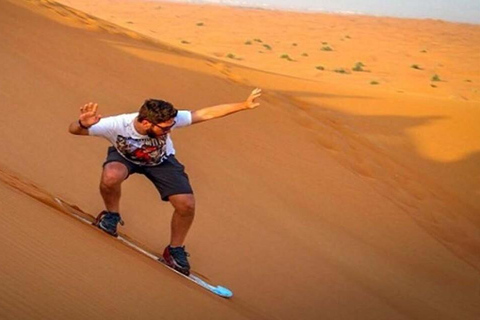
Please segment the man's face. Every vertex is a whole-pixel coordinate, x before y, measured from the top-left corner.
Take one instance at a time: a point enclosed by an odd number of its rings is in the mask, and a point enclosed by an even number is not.
[[[173,118],[166,121],[156,124],[152,122],[150,122],[150,126],[147,130],[147,135],[151,138],[155,138],[160,137],[167,134],[171,131],[171,129],[175,124],[176,123]]]

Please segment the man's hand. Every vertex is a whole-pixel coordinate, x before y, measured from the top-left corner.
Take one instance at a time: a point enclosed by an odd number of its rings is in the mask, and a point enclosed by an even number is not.
[[[97,113],[98,104],[90,102],[91,103],[86,104],[82,107],[80,109],[80,114],[79,119],[81,124],[86,127],[89,127],[99,122],[102,116],[98,114]]]
[[[253,90],[250,95],[247,99],[245,103],[246,104],[246,108],[251,109],[258,107],[261,104],[255,102],[255,99],[260,97],[261,95],[261,89],[257,88]]]

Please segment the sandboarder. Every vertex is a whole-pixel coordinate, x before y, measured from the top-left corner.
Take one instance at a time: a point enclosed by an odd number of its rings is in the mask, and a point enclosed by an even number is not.
[[[185,250],[184,242],[194,218],[195,210],[195,200],[193,191],[183,165],[176,159],[173,145],[170,135],[172,129],[178,128],[222,117],[240,111],[256,108],[259,104],[254,100],[261,96],[261,90],[256,88],[244,102],[218,105],[204,108],[195,111],[177,110],[170,102],[154,99],[147,99],[138,112],[111,116],[103,118],[98,112],[98,104],[90,102],[81,107],[79,119],[71,123],[69,127],[69,132],[76,135],[87,135],[103,137],[111,142],[112,146],[108,148],[107,157],[103,165],[100,186],[100,191],[106,208],[97,217],[96,224],[99,228],[113,236],[117,236],[117,223],[123,224],[119,211],[119,206],[122,182],[126,180],[130,174],[139,173],[147,177],[155,186],[159,192],[162,200],[170,202],[174,208],[171,224],[171,234],[170,243],[163,252],[163,258],[169,266],[187,275],[189,274],[190,267]]]

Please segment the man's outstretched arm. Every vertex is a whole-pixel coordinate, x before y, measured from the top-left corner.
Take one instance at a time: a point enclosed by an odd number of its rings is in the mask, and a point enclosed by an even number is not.
[[[239,111],[251,109],[256,108],[260,103],[255,102],[255,99],[261,96],[261,89],[257,88],[252,91],[252,92],[246,101],[238,103],[224,104],[203,108],[199,110],[192,111],[192,124],[214,119],[222,117]]]

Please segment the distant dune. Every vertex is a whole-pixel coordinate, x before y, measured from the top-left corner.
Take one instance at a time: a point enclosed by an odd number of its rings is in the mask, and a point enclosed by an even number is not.
[[[479,57],[480,27],[431,21],[293,13],[136,1],[85,1],[9,0],[0,2],[0,97],[2,113],[0,167],[0,319],[463,319],[480,318],[480,276],[480,128]],[[98,102],[103,115],[136,111],[147,97],[164,98],[183,110],[242,100],[255,86],[264,89],[260,108],[172,132],[178,157],[186,166],[197,197],[197,217],[186,244],[194,271],[235,291],[233,299],[227,301],[205,292],[113,239],[71,218],[53,199],[59,198],[94,216],[104,207],[97,187],[108,144],[101,139],[69,135],[67,125],[78,117],[78,108],[88,101]],[[157,193],[147,180],[135,175],[123,184],[121,210],[125,225],[120,231],[158,254],[168,241],[171,206],[159,200]]]

